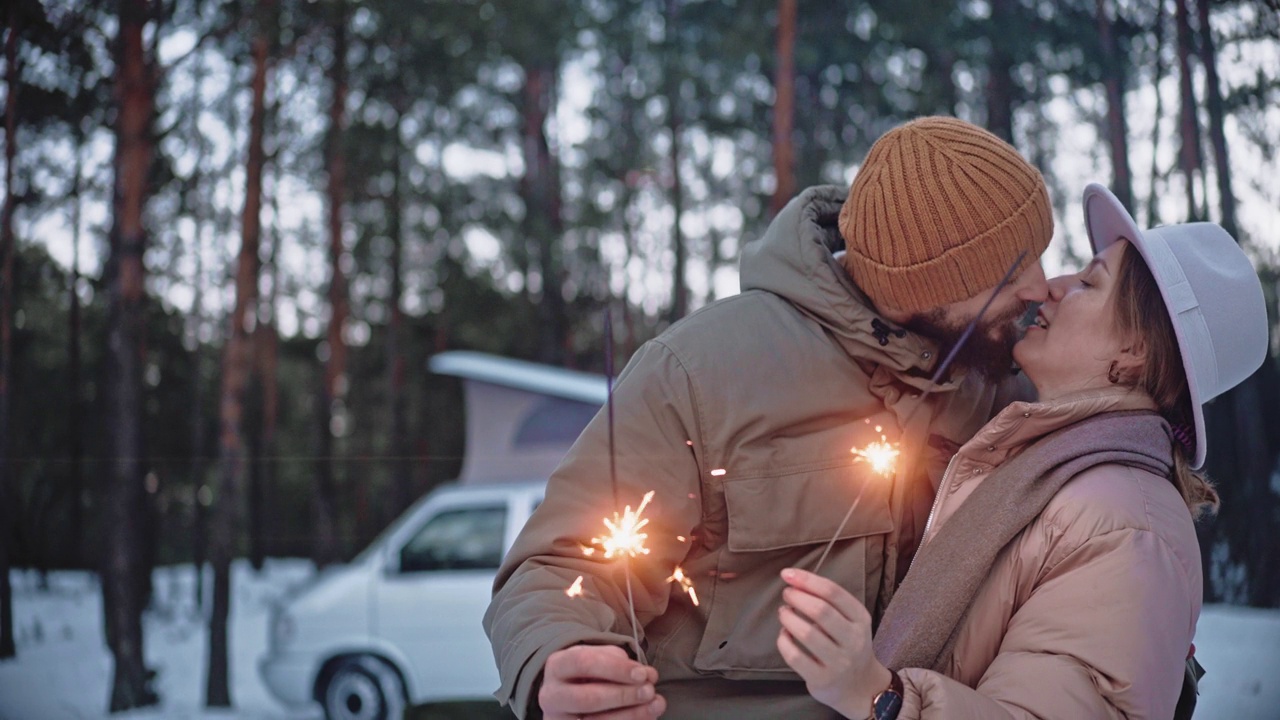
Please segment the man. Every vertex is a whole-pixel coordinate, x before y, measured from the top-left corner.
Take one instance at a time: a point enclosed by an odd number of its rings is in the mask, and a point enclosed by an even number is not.
[[[608,413],[597,414],[550,480],[546,496],[504,561],[485,620],[503,682],[496,695],[521,717],[570,718],[830,718],[833,711],[813,699],[776,650],[782,567],[812,567],[842,526],[821,571],[875,611],[887,604],[923,533],[937,483],[953,451],[1024,388],[1011,374],[1015,322],[1048,292],[1039,258],[1052,236],[1052,217],[1043,178],[1012,147],[978,127],[950,118],[923,118],[893,129],[874,144],[847,197],[835,187],[812,187],[790,203],[741,257],[741,293],[700,310],[639,349],[619,378],[614,397],[616,496],[611,482]],[[649,489],[656,493],[645,510],[648,554],[626,561],[583,552],[605,529],[600,519],[638,504]],[[936,366],[1021,254],[1014,280],[999,293],[944,381],[923,398]],[[882,476],[849,452],[880,440],[899,443],[897,470]],[[647,665],[635,660],[630,596]],[[677,566],[691,581],[699,603],[672,579]],[[580,575],[580,596],[565,593]]]

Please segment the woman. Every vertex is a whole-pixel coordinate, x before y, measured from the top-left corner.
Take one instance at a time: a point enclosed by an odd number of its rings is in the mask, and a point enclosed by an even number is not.
[[[1225,231],[1207,222],[1141,231],[1117,199],[1103,187],[1091,184],[1084,193],[1085,218],[1096,256],[1084,271],[1050,281],[1050,296],[1014,355],[1040,394],[1038,403],[1013,403],[957,452],[942,480],[920,550],[871,641],[870,615],[850,594],[824,578],[796,569],[786,570],[778,649],[816,698],[849,718],[1171,718],[1174,714],[1201,604],[1202,578],[1194,519],[1217,504],[1216,492],[1196,471],[1206,458],[1202,404],[1247,378],[1265,359],[1268,329],[1260,282],[1245,255]]]

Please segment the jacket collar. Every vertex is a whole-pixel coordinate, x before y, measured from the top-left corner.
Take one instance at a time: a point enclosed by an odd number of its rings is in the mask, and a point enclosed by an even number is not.
[[[777,215],[763,236],[745,246],[740,262],[741,290],[764,290],[783,297],[820,323],[852,358],[874,363],[892,372],[902,382],[923,389],[939,360],[937,344],[914,333],[898,328],[880,316],[864,293],[856,286],[837,257],[845,246],[836,222],[847,191],[835,186],[816,186],[803,191]],[[955,373],[947,382],[939,383],[937,391],[953,390],[961,384],[962,373]]]
[[[1157,410],[1155,403],[1144,393],[1119,387],[1082,391],[1044,402],[1015,402],[1005,407],[959,450],[960,454],[980,459],[990,464],[997,464],[1026,445],[1046,435],[1088,417],[1107,412],[1131,410]]]

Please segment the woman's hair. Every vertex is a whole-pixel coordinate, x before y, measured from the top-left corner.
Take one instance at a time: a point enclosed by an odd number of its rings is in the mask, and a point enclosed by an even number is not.
[[[1146,348],[1145,362],[1136,376],[1125,378],[1126,383],[1147,393],[1154,401],[1163,417],[1175,428],[1192,428],[1194,421],[1185,370],[1175,332],[1159,288],[1149,268],[1131,243],[1124,248],[1119,266],[1115,294],[1115,323],[1121,337],[1142,339]],[[1211,482],[1202,474],[1191,469],[1196,437],[1192,430],[1175,433],[1171,479],[1196,519],[1205,513],[1217,513],[1219,497]]]

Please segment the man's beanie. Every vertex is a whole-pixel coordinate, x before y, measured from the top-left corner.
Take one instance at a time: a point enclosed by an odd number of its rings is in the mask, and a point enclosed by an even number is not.
[[[880,307],[905,312],[918,312],[976,296],[998,283],[1022,250],[1027,251],[1018,271],[1037,261],[1053,234],[1053,221],[1046,186],[1040,173],[1006,142],[975,125],[953,118],[927,116],[894,128],[875,142],[858,174],[839,216],[839,229],[846,243],[845,266],[859,287]]]

